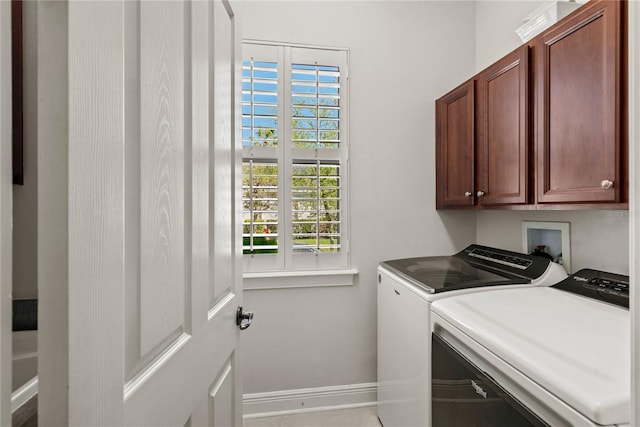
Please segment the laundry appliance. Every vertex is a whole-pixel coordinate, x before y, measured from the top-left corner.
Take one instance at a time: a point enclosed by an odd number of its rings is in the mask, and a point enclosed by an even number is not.
[[[499,289],[505,289],[553,285],[567,276],[563,267],[545,258],[474,244],[453,255],[399,259],[382,262],[378,269],[378,354],[378,416],[384,427],[409,426],[424,426],[430,424],[431,374],[431,304],[435,301],[459,295],[481,292],[493,292]]]
[[[561,426],[627,426],[630,421],[630,345],[629,280],[626,276],[590,269],[582,269],[554,286],[499,290],[491,292],[462,295],[432,303],[433,342],[431,410],[433,427],[452,427],[471,425],[479,427]]]

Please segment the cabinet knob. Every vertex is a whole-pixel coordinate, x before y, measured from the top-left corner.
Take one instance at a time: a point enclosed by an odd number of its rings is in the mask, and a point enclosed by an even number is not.
[[[476,194],[476,198],[477,197],[479,198],[484,196],[485,194],[486,193],[482,191],[478,191]]]
[[[472,196],[472,193],[470,192],[465,192],[464,196],[468,198]]]
[[[614,186],[614,182],[613,181],[607,180],[606,179],[601,181],[601,188],[605,190],[612,188]]]

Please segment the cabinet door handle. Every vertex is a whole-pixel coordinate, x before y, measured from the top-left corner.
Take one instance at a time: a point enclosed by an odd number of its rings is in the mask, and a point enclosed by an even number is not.
[[[484,196],[485,194],[486,193],[482,191],[478,191],[476,194],[476,198],[477,197],[479,198]]]
[[[472,193],[470,192],[465,192],[464,196],[467,198],[471,197],[472,195]]]
[[[607,190],[613,187],[614,186],[614,182],[605,179],[601,181],[601,188],[605,190]]]

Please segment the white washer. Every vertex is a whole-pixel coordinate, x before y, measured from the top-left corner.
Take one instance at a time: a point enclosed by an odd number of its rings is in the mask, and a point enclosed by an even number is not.
[[[378,416],[384,427],[409,426],[424,426],[430,424],[431,376],[431,303],[441,299],[463,294],[503,289],[551,285],[565,278],[566,274],[562,267],[544,258],[476,245],[471,245],[459,253],[451,256],[402,259],[382,262],[378,269]]]
[[[475,390],[475,401],[467,396],[462,404],[453,403],[446,391],[441,394],[436,384],[451,388],[450,373],[451,367],[442,370],[434,361],[433,376],[433,427],[455,425],[453,414],[478,420],[477,426],[496,424],[482,420],[491,416],[477,409],[488,403],[486,392],[496,385],[515,400],[514,408],[518,406],[534,416],[533,425],[568,426],[624,426],[630,422],[630,320],[628,308],[629,277],[587,269],[583,269],[553,287],[499,290],[494,292],[465,295],[432,303],[433,320],[434,352],[441,342],[478,369],[469,379],[456,381],[461,389]],[[434,353],[434,360],[441,357]]]

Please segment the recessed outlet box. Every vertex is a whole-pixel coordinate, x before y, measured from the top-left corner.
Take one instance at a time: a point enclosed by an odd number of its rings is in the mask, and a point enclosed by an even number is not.
[[[530,254],[534,252],[537,247],[544,246],[547,253],[557,262],[563,265],[568,274],[571,274],[570,227],[570,222],[564,222],[528,221],[522,221],[522,232],[523,252]]]

